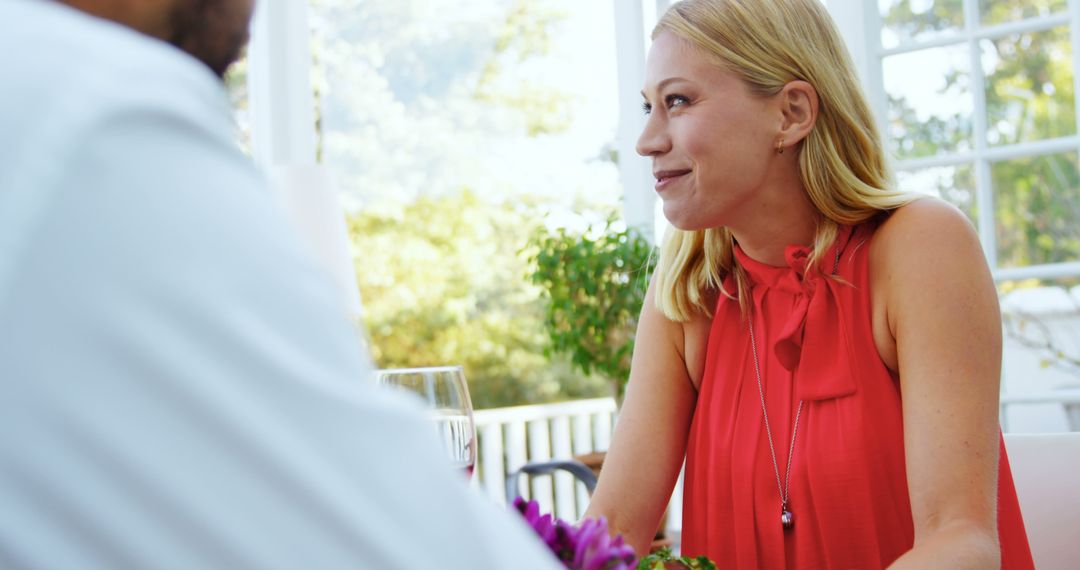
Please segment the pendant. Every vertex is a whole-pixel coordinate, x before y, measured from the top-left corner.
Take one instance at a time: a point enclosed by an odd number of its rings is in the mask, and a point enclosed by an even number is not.
[[[781,518],[782,526],[784,530],[789,530],[794,527],[793,514],[791,511],[785,509],[782,512]]]

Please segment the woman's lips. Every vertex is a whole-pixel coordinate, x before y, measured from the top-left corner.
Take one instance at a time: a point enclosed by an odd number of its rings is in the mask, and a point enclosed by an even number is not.
[[[684,168],[683,170],[666,170],[653,172],[656,179],[655,189],[659,192],[682,179],[686,175],[692,171]]]

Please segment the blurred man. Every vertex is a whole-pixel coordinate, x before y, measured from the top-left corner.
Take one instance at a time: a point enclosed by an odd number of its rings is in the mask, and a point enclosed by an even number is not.
[[[232,141],[231,113],[219,78],[245,43],[253,0],[1,0],[0,10],[0,365],[0,568],[554,568],[556,563],[515,516],[489,505],[446,465],[435,437],[413,405],[377,391],[368,380],[370,369],[329,280],[316,269],[274,205],[264,183]]]

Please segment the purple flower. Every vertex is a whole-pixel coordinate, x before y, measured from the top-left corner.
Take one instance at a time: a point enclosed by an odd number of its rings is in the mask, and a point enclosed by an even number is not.
[[[542,516],[539,513],[539,504],[535,501],[529,501],[527,504],[521,497],[517,497],[514,501],[514,507],[522,514],[526,521],[543,541],[554,551],[556,551],[557,538],[556,525],[551,514],[547,514]]]
[[[632,570],[636,561],[634,550],[626,544],[621,536],[611,537],[606,520],[602,518],[598,519],[585,519],[578,527],[547,514],[540,516],[538,503],[534,501],[526,502],[519,496],[514,502],[514,506],[565,567],[571,570]]]

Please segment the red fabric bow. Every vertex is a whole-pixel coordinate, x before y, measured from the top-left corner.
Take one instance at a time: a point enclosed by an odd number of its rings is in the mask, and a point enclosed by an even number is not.
[[[821,400],[852,395],[857,391],[854,375],[853,357],[848,336],[848,327],[839,306],[841,289],[852,286],[828,276],[839,272],[839,262],[851,239],[852,227],[844,226],[818,268],[806,271],[810,250],[804,246],[788,246],[785,250],[785,259],[789,268],[795,272],[801,285],[801,291],[796,294],[796,303],[773,346],[774,352],[782,366],[794,374],[797,397],[802,400]]]

